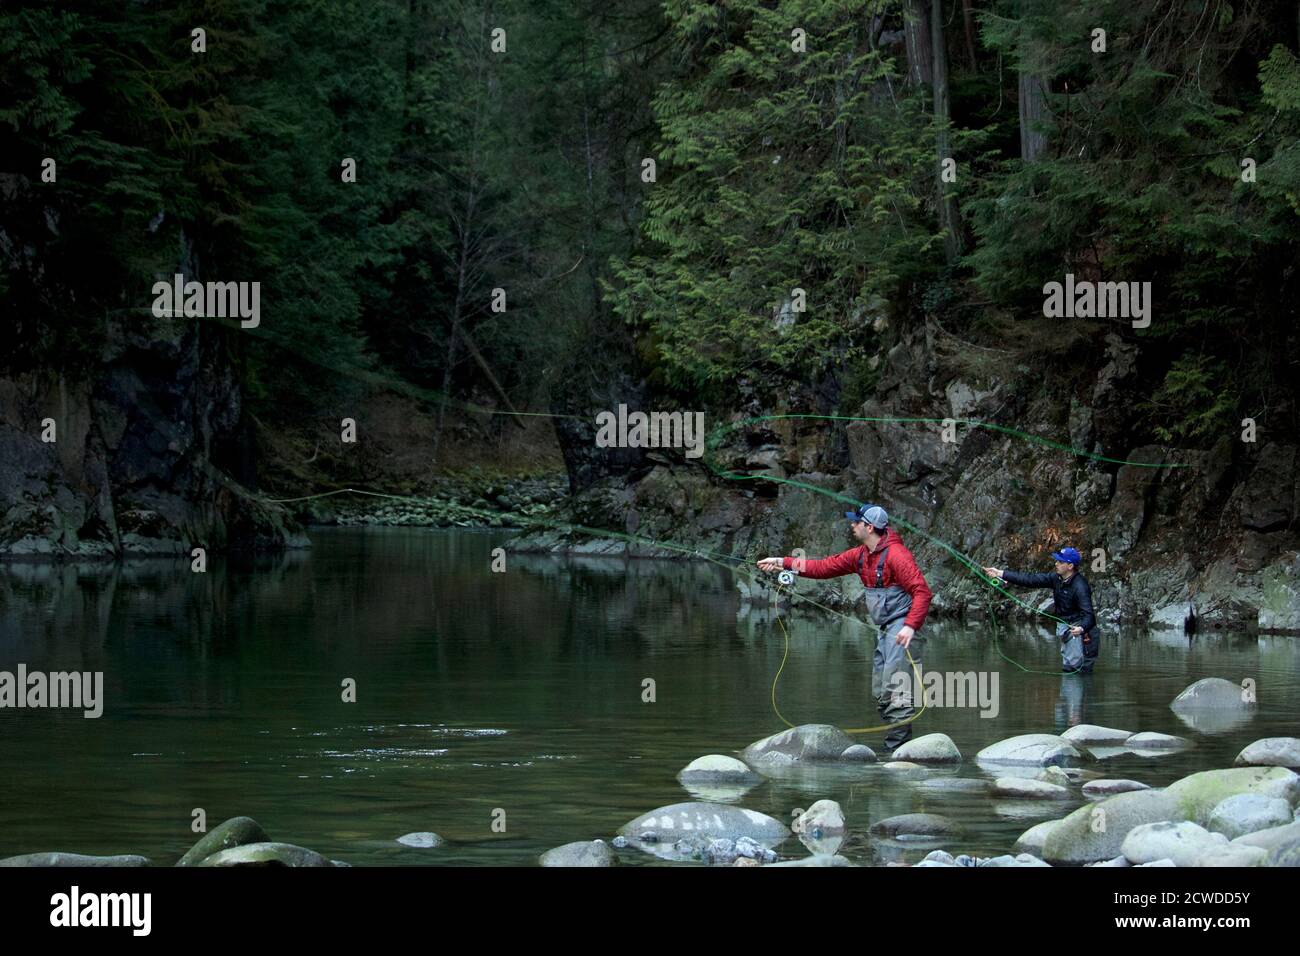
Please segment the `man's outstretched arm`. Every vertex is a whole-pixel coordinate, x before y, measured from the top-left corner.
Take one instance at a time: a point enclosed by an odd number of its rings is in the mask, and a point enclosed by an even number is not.
[[[858,564],[858,558],[861,548],[855,547],[836,555],[821,559],[798,559],[788,556],[780,558],[771,557],[760,560],[757,565],[761,570],[774,571],[785,569],[794,569],[802,576],[815,579],[822,579],[840,576],[856,572]]]
[[[1001,580],[1006,583],[1026,587],[1051,587],[1055,582],[1056,575],[1052,572],[1038,573],[1024,573],[990,567],[985,567],[984,572],[991,577]]]

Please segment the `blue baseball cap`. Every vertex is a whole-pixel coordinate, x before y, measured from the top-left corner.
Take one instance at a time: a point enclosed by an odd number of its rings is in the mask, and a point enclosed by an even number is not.
[[[888,523],[888,514],[883,508],[864,502],[856,511],[845,512],[845,517],[852,522],[864,521],[876,527],[886,527]]]
[[[1051,553],[1054,560],[1070,563],[1077,565],[1081,563],[1082,557],[1079,551],[1072,547],[1065,547],[1059,551]]]

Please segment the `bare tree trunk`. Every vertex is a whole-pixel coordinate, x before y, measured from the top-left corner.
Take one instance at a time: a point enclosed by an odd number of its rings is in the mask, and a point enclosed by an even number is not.
[[[965,40],[972,71],[976,69],[977,61],[973,9],[972,0],[962,0]]]
[[[945,163],[950,157],[948,129],[950,118],[947,61],[943,25],[943,0],[930,0],[930,32],[932,44],[932,63],[934,110],[937,135],[936,178],[938,220],[944,235],[946,260],[951,264],[960,256],[962,249],[961,226],[955,197],[946,194],[943,172]]]
[[[1021,150],[1022,159],[1027,163],[1035,163],[1046,149],[1047,135],[1036,126],[1050,116],[1045,97],[1045,85],[1042,78],[1022,70],[1019,74],[1019,111]]]
[[[932,50],[928,23],[923,4],[925,0],[904,0],[904,29],[908,66],[907,84],[927,89],[932,83],[932,68],[931,64]]]

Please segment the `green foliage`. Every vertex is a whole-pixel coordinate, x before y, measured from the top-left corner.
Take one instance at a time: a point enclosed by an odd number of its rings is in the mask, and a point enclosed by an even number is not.
[[[862,315],[872,297],[893,295],[924,268],[937,240],[922,209],[934,160],[923,135],[929,123],[917,98],[891,96],[900,79],[891,58],[868,45],[869,15],[878,4],[848,1],[769,4],[748,0],[721,7],[695,0],[680,0],[666,5],[680,59],[688,67],[658,90],[653,105],[661,141],[657,150],[658,183],[648,184],[643,234],[652,245],[612,266],[617,282],[606,286],[614,311],[656,344],[659,376],[671,388],[717,390],[744,372],[800,378],[823,368],[845,340],[863,343],[871,336]],[[791,50],[791,23],[808,31],[808,52]],[[806,292],[806,312],[793,312],[791,296],[796,287]]]
[[[1183,356],[1172,365],[1162,383],[1142,409],[1145,414],[1154,414],[1164,423],[1156,426],[1153,432],[1163,441],[1194,441],[1211,440],[1225,434],[1230,426],[1237,398],[1224,364],[1203,356]]]

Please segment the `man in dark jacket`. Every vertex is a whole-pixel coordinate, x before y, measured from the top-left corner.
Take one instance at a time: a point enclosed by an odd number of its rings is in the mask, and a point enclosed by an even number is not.
[[[757,562],[760,569],[767,571],[791,569],[808,578],[821,579],[856,573],[866,588],[864,594],[871,619],[879,628],[873,659],[872,690],[881,716],[894,726],[884,739],[885,750],[892,751],[912,737],[911,719],[916,716],[915,697],[923,692],[915,674],[924,674],[920,663],[925,638],[916,635],[924,623],[933,594],[913,557],[896,532],[888,527],[888,515],[882,507],[865,504],[846,514],[854,538],[862,544],[829,558],[819,559],[769,557]],[[909,647],[916,673],[908,659]]]
[[[1070,673],[1091,671],[1099,650],[1099,637],[1089,583],[1077,570],[1082,559],[1079,551],[1072,547],[1067,547],[1051,554],[1055,561],[1055,573],[1024,573],[990,567],[983,568],[986,574],[1009,584],[1027,587],[1052,587],[1054,596],[1054,614],[1067,623],[1058,624],[1057,635],[1061,639],[1062,671]]]

